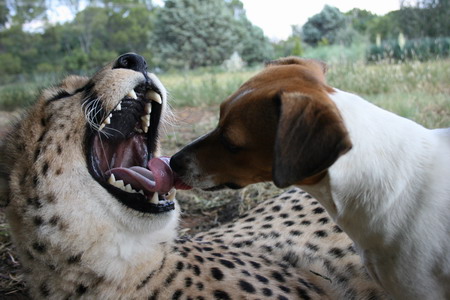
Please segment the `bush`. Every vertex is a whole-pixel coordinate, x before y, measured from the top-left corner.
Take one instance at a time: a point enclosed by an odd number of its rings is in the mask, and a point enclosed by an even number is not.
[[[447,37],[443,38],[426,38],[407,40],[402,48],[397,40],[390,40],[384,41],[379,45],[371,45],[367,51],[366,60],[369,62],[375,62],[383,60],[394,62],[399,62],[409,60],[417,60],[424,61],[432,59],[436,59],[449,57],[450,50],[450,38]]]
[[[35,101],[38,93],[39,89],[36,84],[32,83],[33,84],[17,84],[6,86],[0,88],[0,110],[12,111],[18,108],[23,108],[28,106]]]
[[[35,102],[42,89],[47,88],[58,82],[67,75],[67,73],[51,72],[35,74],[22,74],[12,77],[14,83],[4,84],[5,85],[0,84],[0,110],[11,111],[18,109],[24,108]]]
[[[316,47],[312,47],[306,48],[302,56],[306,58],[309,58],[321,60],[329,64],[334,63],[348,63],[363,62],[367,48],[366,44],[362,43],[355,43],[350,46],[338,45],[333,45]]]

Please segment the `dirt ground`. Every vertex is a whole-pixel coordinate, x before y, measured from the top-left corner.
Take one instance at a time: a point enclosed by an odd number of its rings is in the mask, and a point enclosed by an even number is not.
[[[264,183],[255,185],[239,190],[226,190],[218,192],[205,192],[200,190],[178,191],[177,199],[182,209],[182,214],[180,230],[180,235],[192,235],[227,222],[254,206],[259,202],[270,197],[275,196],[283,192],[270,183]],[[216,126],[218,117],[218,107],[196,108],[189,107],[173,110],[174,118],[165,127],[161,137],[163,155],[170,156],[177,152],[182,147],[199,136],[207,132]],[[21,271],[21,267],[12,245],[7,224],[4,215],[4,208],[0,208],[0,299],[29,299],[26,294],[25,285]],[[12,113],[0,111],[0,144],[8,126],[21,112]]]

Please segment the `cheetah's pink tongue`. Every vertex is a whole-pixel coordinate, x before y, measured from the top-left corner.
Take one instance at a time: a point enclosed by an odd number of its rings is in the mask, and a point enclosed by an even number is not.
[[[173,172],[170,166],[170,161],[171,157],[163,156],[159,158],[154,158],[149,161],[148,166],[151,171],[152,171],[154,176],[156,176],[155,171],[159,170],[160,171],[164,170],[165,171],[160,173],[161,177],[168,177],[169,172],[170,174],[171,184],[170,189],[173,187],[177,189],[183,190],[187,190],[193,188],[188,185],[181,181],[181,180],[177,175],[177,174]]]
[[[145,194],[156,192],[159,194],[166,194],[174,187],[178,189],[184,189],[191,188],[181,183],[171,170],[169,163],[170,159],[169,157],[152,158],[148,163],[148,169],[137,166],[126,168],[120,167],[111,169],[108,173],[114,174],[115,177],[124,181],[125,185],[130,184],[136,190],[143,190]]]

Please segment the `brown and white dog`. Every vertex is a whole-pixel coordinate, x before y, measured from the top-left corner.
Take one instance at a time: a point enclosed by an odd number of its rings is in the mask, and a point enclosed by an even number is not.
[[[216,129],[188,145],[172,158],[171,167],[187,184],[207,190],[213,190],[225,187],[238,188],[253,183],[272,180],[278,187],[297,185],[317,198],[340,227],[353,239],[366,266],[373,277],[396,299],[450,299],[450,129],[429,130],[411,121],[381,109],[357,96],[328,86],[325,81],[325,65],[316,61],[289,57],[269,63],[265,69],[245,83],[221,105],[219,123]]]

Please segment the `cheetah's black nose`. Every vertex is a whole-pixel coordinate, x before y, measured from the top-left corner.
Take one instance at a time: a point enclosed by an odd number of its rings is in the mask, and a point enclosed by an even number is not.
[[[133,53],[127,53],[122,55],[118,58],[114,64],[113,69],[116,68],[122,68],[134,70],[139,72],[146,73],[147,71],[147,63],[143,57],[137,54]]]

